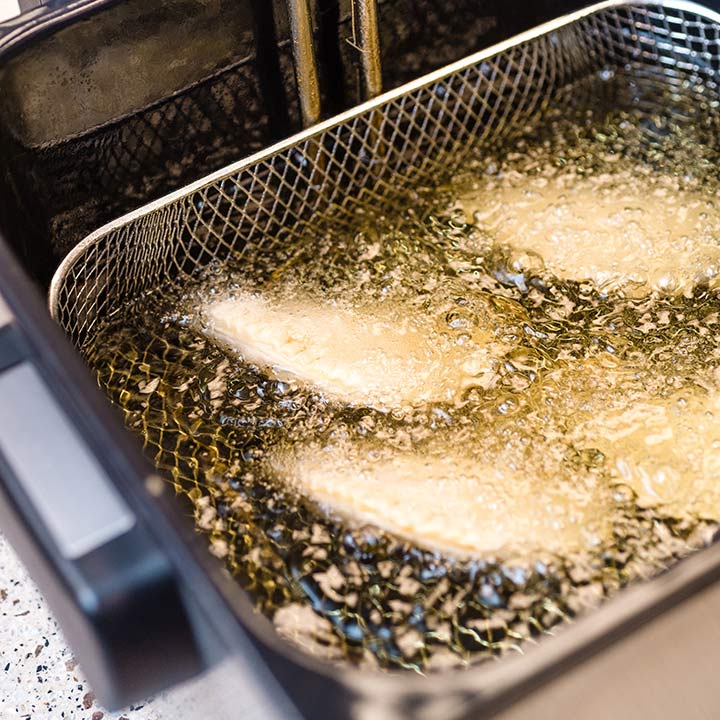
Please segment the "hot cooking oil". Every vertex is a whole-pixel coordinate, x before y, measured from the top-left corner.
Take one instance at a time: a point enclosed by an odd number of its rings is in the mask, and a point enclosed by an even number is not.
[[[150,460],[192,504],[198,529],[282,635],[313,653],[341,662],[422,671],[468,663],[512,650],[591,609],[626,585],[654,576],[712,539],[720,517],[720,322],[717,281],[720,270],[720,230],[715,113],[670,112],[681,100],[605,72],[545,112],[542,120],[496,147],[474,148],[450,182],[403,193],[391,215],[366,204],[357,211],[355,231],[309,235],[298,241],[244,249],[181,287],[168,286],[128,305],[101,325],[84,351],[102,387],[123,412],[127,426],[142,437]]]

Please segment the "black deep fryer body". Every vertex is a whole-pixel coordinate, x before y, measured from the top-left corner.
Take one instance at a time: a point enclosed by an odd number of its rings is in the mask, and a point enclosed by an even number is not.
[[[665,695],[675,679],[706,693],[696,708],[720,708],[692,662],[710,666],[720,632],[707,608],[719,603],[720,552],[714,546],[682,563],[644,594],[628,592],[518,663],[484,683],[476,671],[457,683],[443,678],[367,677],[358,671],[341,671],[309,659],[282,644],[194,532],[187,512],[156,477],[70,344],[48,316],[43,297],[57,264],[86,234],[107,221],[299,130],[301,123],[286,5],[280,0],[85,0],[26,4],[33,7],[0,27],[0,417],[4,372],[29,366],[51,394],[64,424],[76,429],[76,440],[101,464],[103,479],[75,499],[78,513],[91,513],[111,495],[134,519],[133,529],[80,556],[67,551],[47,527],[46,509],[36,507],[22,472],[0,451],[0,505],[2,525],[43,588],[103,702],[117,707],[195,673],[227,653],[244,653],[257,669],[256,682],[283,708],[288,696],[307,718],[469,718],[516,712],[516,717],[574,717],[574,698],[582,698],[587,717],[641,717],[652,709],[662,717],[674,713]],[[588,3],[577,0],[383,0],[379,4],[384,89],[388,89]],[[316,0],[314,7],[323,110],[329,115],[358,104],[357,53],[350,43],[349,1]],[[38,452],[53,454],[55,439],[38,423]]]

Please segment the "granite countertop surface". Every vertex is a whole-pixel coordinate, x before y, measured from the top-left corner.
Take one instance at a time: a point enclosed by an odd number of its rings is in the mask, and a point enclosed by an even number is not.
[[[0,536],[0,719],[8,720],[271,720],[276,714],[255,697],[251,688],[243,684],[243,670],[238,661],[227,661],[201,678],[115,713],[106,712],[99,704],[72,652],[68,647],[49,608],[7,540]]]
[[[37,720],[49,718],[80,720],[159,720],[162,702],[155,700],[137,704],[120,713],[108,713],[98,706],[96,699],[42,596],[30,578],[17,556],[4,538],[0,538],[0,688],[0,717],[4,720]]]

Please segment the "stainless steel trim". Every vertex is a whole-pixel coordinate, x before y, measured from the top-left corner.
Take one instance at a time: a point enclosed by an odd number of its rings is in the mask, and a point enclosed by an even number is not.
[[[574,666],[555,679],[544,683],[536,692],[514,704],[495,720],[556,720],[580,717],[584,720],[631,720],[653,717],[659,720],[674,718],[717,718],[720,714],[720,696],[715,692],[717,663],[720,656],[720,618],[717,611],[720,601],[720,584],[715,583],[662,616],[620,639],[585,667]],[[599,688],[612,688],[611,692],[597,692]]]

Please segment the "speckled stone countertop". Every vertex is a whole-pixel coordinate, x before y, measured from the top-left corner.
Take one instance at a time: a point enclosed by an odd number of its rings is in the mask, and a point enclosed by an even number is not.
[[[152,701],[134,706],[121,713],[107,713],[97,706],[95,698],[41,595],[26,573],[25,569],[5,539],[0,538],[0,689],[0,718],[7,719],[71,718],[77,720],[154,720],[159,717]]]
[[[279,716],[253,694],[253,690],[243,683],[243,670],[238,661],[228,661],[201,678],[117,713],[106,712],[98,703],[46,603],[7,541],[0,535],[0,720],[273,720]]]

